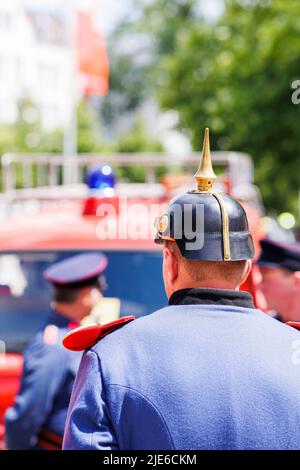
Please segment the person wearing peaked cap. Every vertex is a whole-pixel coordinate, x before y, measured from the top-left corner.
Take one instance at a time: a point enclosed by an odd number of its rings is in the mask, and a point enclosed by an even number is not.
[[[277,319],[286,322],[290,321],[295,322],[300,322],[300,243],[283,243],[265,239],[260,242],[261,246],[261,253],[256,264],[259,266],[262,278],[259,287],[262,291],[266,300],[269,309],[277,313]]]
[[[71,353],[61,345],[62,339],[69,330],[80,324],[81,320],[89,314],[91,310],[102,297],[103,285],[103,279],[102,274],[107,264],[107,257],[100,253],[88,253],[74,256],[53,264],[44,273],[45,279],[53,285],[53,298],[48,318],[26,349],[24,355],[24,366],[20,389],[13,406],[7,410],[5,418],[6,436],[6,447],[11,450],[44,449],[50,450],[61,449],[67,411],[74,379],[80,362],[81,354]]]
[[[298,331],[277,321],[254,307],[251,295],[238,289],[250,270],[254,250],[245,212],[238,202],[229,196],[215,191],[213,184],[215,177],[210,159],[209,136],[206,129],[200,166],[196,174],[197,188],[171,200],[167,211],[158,219],[156,242],[163,245],[163,278],[169,306],[133,322],[131,317],[122,322],[100,327],[91,327],[71,333],[64,340],[65,346],[73,350],[88,348],[84,353],[74,386],[68,412],[63,449],[135,450],[174,449],[300,449],[300,405],[299,400],[300,376],[292,359],[292,345],[300,339]]]

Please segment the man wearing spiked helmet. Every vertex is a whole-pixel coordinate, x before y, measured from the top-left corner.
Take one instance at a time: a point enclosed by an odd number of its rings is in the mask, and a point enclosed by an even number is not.
[[[90,347],[84,354],[73,391],[64,439],[64,449],[300,449],[300,406],[299,402],[300,378],[296,347],[299,342],[299,332],[278,322],[255,308],[250,294],[238,290],[250,271],[253,245],[245,212],[237,201],[214,190],[213,183],[215,176],[211,165],[208,130],[206,130],[200,167],[196,174],[197,188],[172,200],[166,212],[158,220],[156,242],[163,244],[163,277],[169,306],[133,322],[131,317],[104,329],[99,326],[76,332],[65,338],[65,346],[74,350]]]

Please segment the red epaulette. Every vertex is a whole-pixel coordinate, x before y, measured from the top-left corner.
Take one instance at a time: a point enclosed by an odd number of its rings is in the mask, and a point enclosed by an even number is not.
[[[290,321],[286,322],[286,324],[300,331],[300,322],[295,322]]]
[[[64,337],[62,342],[64,347],[72,351],[81,351],[85,349],[90,348],[103,338],[125,324],[135,320],[135,316],[125,316],[115,321],[102,325],[98,325],[84,326],[77,328],[73,330]]]

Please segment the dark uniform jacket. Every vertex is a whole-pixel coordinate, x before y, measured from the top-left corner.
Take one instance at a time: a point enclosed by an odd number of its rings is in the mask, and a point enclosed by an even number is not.
[[[13,407],[9,408],[6,413],[5,422],[6,430],[5,435],[7,449],[31,449],[35,448],[54,449],[61,448],[62,441],[68,406],[75,377],[81,357],[81,353],[71,353],[62,346],[62,340],[69,330],[70,320],[52,311],[46,323],[35,336],[24,352],[24,366],[20,389]]]

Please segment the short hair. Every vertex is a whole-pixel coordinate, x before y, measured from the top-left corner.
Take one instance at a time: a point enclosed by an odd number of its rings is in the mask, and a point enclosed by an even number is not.
[[[193,280],[200,282],[210,281],[216,279],[220,279],[229,280],[237,286],[241,284],[246,268],[247,260],[229,261],[217,261],[195,260],[188,259],[183,257],[175,241],[176,249],[176,256],[180,258],[180,262],[184,265],[187,271]],[[166,241],[165,246],[169,248],[174,254],[175,252],[173,247],[174,242]]]
[[[78,299],[83,288],[88,287],[94,287],[99,289],[103,293],[107,286],[106,284],[106,280],[104,275],[100,275],[100,276],[91,280],[87,282],[70,285],[62,286],[54,284],[53,300],[58,303],[72,304],[74,302]]]
[[[232,261],[213,261],[191,260],[183,258],[186,269],[193,279],[197,281],[206,281],[215,279],[219,279],[230,280],[233,284],[237,285],[241,284],[245,271],[247,262],[246,260]]]
[[[54,286],[53,299],[55,302],[60,303],[71,304],[77,300],[78,299],[83,288],[65,287]]]

